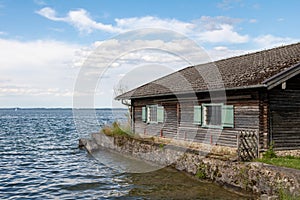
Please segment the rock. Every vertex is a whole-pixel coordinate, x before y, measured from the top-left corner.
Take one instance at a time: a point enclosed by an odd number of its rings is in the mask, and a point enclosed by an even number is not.
[[[287,191],[288,195],[299,196],[300,188],[300,170],[278,167],[257,162],[240,162],[220,159],[215,157],[205,157],[198,152],[189,150],[184,151],[180,148],[170,145],[165,146],[161,144],[153,142],[149,142],[126,137],[109,137],[99,133],[92,134],[92,139],[79,139],[79,147],[84,147],[89,153],[100,148],[104,148],[115,151],[119,153],[159,165],[167,166],[172,165],[178,170],[187,172],[193,175],[207,178],[218,183],[231,186],[238,189],[251,192],[255,194],[263,194],[260,199],[278,199],[277,195],[283,190]]]
[[[275,195],[271,196],[266,195],[268,194],[264,194],[260,196],[260,200],[279,200],[279,197]]]
[[[83,149],[84,149],[87,144],[87,143],[86,139],[82,139],[84,138],[80,139],[79,138],[78,148]]]

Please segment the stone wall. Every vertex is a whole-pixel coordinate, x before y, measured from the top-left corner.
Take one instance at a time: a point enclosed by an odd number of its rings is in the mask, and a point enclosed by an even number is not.
[[[296,150],[283,150],[279,151],[279,150],[275,152],[277,156],[293,156],[300,157],[300,149]]]
[[[300,170],[291,169],[264,164],[256,162],[239,162],[228,159],[217,158],[193,149],[189,149],[172,145],[168,145],[155,142],[155,140],[147,139],[136,139],[125,137],[107,137],[106,135],[98,133],[93,133],[91,139],[80,139],[80,146],[83,146],[88,152],[92,153],[100,148],[108,149],[129,156],[164,166],[172,166],[181,171],[187,172],[201,179],[209,179],[219,184],[233,187],[244,191],[248,191],[257,194],[277,195],[281,192],[292,195],[300,195]]]

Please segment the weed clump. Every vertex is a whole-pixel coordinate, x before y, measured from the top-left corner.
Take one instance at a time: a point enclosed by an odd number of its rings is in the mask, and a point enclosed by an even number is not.
[[[274,143],[272,143],[267,151],[263,154],[263,158],[271,159],[272,158],[276,158],[277,156],[274,150]]]
[[[195,177],[199,179],[203,179],[207,178],[206,169],[208,168],[204,165],[206,164],[200,164],[198,167],[197,171],[195,175]]]
[[[115,121],[116,122],[113,122],[111,126],[105,126],[99,131],[101,132],[108,136],[120,136],[131,137],[132,135],[132,134],[129,127],[121,127],[120,123]]]

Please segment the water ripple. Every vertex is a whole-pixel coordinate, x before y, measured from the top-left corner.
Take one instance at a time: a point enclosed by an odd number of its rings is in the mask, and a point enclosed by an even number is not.
[[[101,160],[97,160],[77,148],[78,138],[100,129],[99,124],[111,123],[115,117],[126,120],[124,110],[119,111],[112,114],[111,110],[98,110],[96,113],[100,123],[91,123],[90,117],[86,112],[82,112],[82,121],[80,125],[86,133],[78,133],[76,130],[71,110],[32,109],[15,111],[11,109],[7,110],[0,109],[0,199],[115,199],[142,199],[153,198],[157,195],[166,198],[163,194],[170,194],[166,191],[171,191],[176,195],[183,192],[183,189],[188,191],[189,186],[193,185],[195,191],[200,189],[195,186],[195,183],[177,175],[178,173],[171,173],[172,179],[164,178],[166,182],[162,184],[161,179],[158,175],[138,175],[123,173],[117,170],[113,170],[104,164]],[[176,179],[184,181],[184,188],[177,180],[177,185],[170,185],[168,182],[175,182]],[[229,195],[230,199],[234,199],[235,195],[225,191],[224,194]],[[119,165],[122,163],[117,160],[111,160],[112,164]],[[170,174],[168,171],[161,171],[159,175]],[[106,161],[110,159],[110,155],[106,153]],[[147,182],[151,179],[151,183]]]

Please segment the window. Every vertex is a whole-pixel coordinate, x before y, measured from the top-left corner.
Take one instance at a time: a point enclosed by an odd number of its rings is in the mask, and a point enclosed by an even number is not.
[[[147,109],[148,109],[147,112],[147,116],[148,114],[147,118],[148,120],[146,121],[151,122],[157,122],[157,106],[153,105],[155,106],[148,106]]]
[[[220,128],[229,127],[233,128],[234,126],[234,114],[233,105],[213,104],[202,104],[202,106],[194,106],[194,124],[201,125],[202,127],[215,128]]]
[[[164,108],[163,106],[153,105],[148,105],[144,107],[142,107],[142,121],[148,123],[153,123],[164,122]]]
[[[204,125],[213,126],[221,126],[222,124],[221,118],[222,114],[222,105],[206,105],[204,106],[203,121]]]

